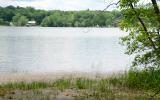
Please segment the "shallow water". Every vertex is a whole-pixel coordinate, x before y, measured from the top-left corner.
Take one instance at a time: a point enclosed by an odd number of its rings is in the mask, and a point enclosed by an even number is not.
[[[119,44],[119,38],[127,34],[127,33],[121,31],[117,28],[58,28],[26,27],[0,27],[0,73],[22,73],[51,72],[77,72],[75,71],[82,72],[109,72],[126,70],[131,61],[131,57],[124,54],[124,47]]]

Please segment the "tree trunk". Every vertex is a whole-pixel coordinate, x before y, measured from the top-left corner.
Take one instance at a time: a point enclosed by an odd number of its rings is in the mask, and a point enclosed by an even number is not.
[[[141,24],[144,30],[147,35],[148,39],[151,43],[154,50],[157,51],[157,50],[156,46],[152,40],[151,36],[150,38],[150,32],[149,34],[148,30],[143,21],[139,16],[136,11],[132,3],[130,3],[130,6],[131,8],[134,12],[137,18]]]
[[[158,31],[160,28],[160,11],[156,0],[151,0],[152,2],[152,4],[154,8],[155,13],[156,13],[159,24],[159,26],[158,24],[159,28]]]

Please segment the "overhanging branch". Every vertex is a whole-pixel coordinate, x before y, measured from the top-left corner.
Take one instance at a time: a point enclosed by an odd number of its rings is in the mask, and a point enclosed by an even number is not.
[[[144,23],[142,19],[140,18],[135,9],[132,3],[130,3],[130,6],[131,8],[134,12],[137,18],[141,24],[148,38],[148,39],[151,43],[154,50],[157,51],[157,49],[153,41],[152,42],[152,38],[151,38],[147,28]]]
[[[119,0],[118,2],[109,4],[104,10],[105,11],[106,10],[111,6],[116,5],[117,6],[120,2]]]

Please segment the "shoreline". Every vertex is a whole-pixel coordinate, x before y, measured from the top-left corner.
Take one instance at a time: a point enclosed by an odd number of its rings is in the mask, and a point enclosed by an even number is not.
[[[50,27],[38,26],[28,26],[30,27],[26,26],[8,26],[0,25],[0,27],[23,27],[21,28],[25,27],[30,28],[35,27],[48,28],[120,28],[118,27]]]
[[[48,82],[60,79],[66,79],[70,78],[74,79],[79,78],[87,78],[91,79],[102,78],[114,77],[112,76],[116,77],[123,74],[125,72],[118,72],[102,73],[86,72],[58,72],[54,73],[48,72],[49,73],[45,72],[47,73],[0,73],[0,84],[14,83],[21,82],[27,82],[27,83],[39,81],[37,82]]]
[[[137,72],[130,74],[126,74],[129,72],[105,73],[82,73],[76,72],[70,73],[65,72],[61,73],[33,73],[35,74],[24,73],[4,74],[0,73],[0,99],[5,100],[11,99],[18,100],[29,100],[27,99],[34,100],[84,100],[88,99],[99,100],[112,100],[113,98],[119,100],[125,100],[132,99],[137,100],[139,97],[139,100],[145,100],[151,97],[154,93],[151,88],[147,88],[145,87],[151,84],[149,83],[143,83],[144,80],[140,78],[142,77],[146,77],[148,76],[142,74],[144,73],[140,71],[138,75]],[[160,95],[156,95],[154,100],[158,100],[160,99]],[[128,79],[126,75],[131,75],[131,78]],[[138,77],[138,81],[136,80]],[[151,77],[149,80],[152,79]],[[156,79],[155,82],[157,82]],[[158,75],[160,74],[155,74]]]

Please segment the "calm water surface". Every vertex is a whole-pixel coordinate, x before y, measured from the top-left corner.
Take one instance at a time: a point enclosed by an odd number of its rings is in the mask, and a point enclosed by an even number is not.
[[[124,54],[124,48],[119,43],[119,37],[126,35],[127,33],[121,31],[117,28],[53,28],[31,27],[0,27],[0,73],[6,72],[13,73],[20,73],[29,72],[33,73],[40,72],[60,72],[58,71],[73,72],[77,71],[80,72],[108,72],[125,70],[130,63],[131,58]]]

